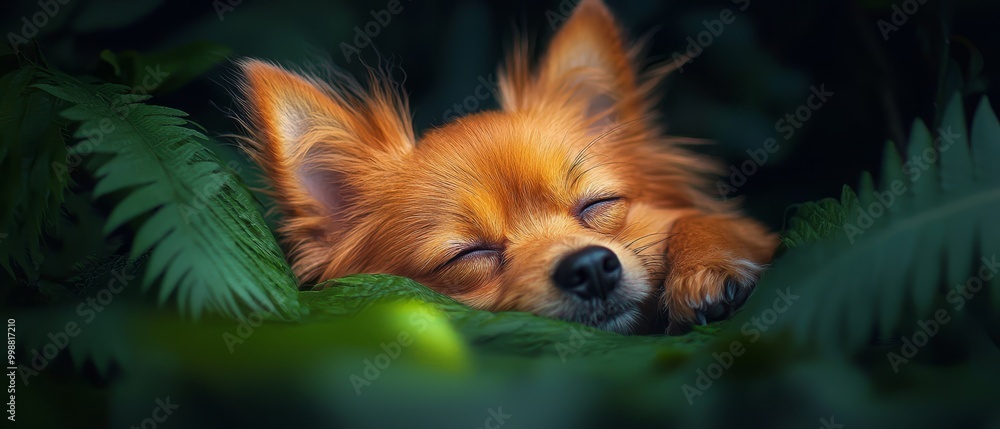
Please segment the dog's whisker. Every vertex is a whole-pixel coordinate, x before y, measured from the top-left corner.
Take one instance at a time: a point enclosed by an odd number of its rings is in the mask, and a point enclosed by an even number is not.
[[[670,239],[672,237],[667,237],[660,239],[640,247],[636,248],[636,251],[640,253],[653,246],[664,242]]]
[[[658,232],[660,233],[652,233],[641,236],[631,241],[627,244],[625,246],[627,249],[632,250],[632,246],[639,241],[656,235],[668,235],[672,233]]]

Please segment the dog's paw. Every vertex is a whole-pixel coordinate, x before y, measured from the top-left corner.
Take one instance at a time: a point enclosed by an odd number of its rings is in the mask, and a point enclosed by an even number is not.
[[[665,281],[665,289],[661,308],[667,311],[669,321],[668,333],[674,334],[686,332],[692,325],[704,325],[711,322],[727,319],[740,307],[745,303],[753,291],[763,266],[747,260],[737,259],[716,264],[687,267],[674,267]]]

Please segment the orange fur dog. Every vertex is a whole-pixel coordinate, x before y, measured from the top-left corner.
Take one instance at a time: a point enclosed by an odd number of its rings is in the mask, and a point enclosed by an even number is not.
[[[667,313],[671,331],[727,316],[746,299],[778,242],[761,224],[740,215],[732,205],[716,201],[703,191],[715,168],[711,162],[679,147],[684,141],[664,135],[652,110],[656,100],[652,92],[666,69],[640,74],[636,49],[628,49],[620,28],[601,1],[584,0],[552,41],[537,67],[530,67],[524,46],[513,53],[500,79],[501,110],[465,116],[415,139],[405,100],[384,80],[376,79],[366,91],[342,78],[335,85],[255,60],[241,62],[253,155],[267,176],[285,220],[280,232],[288,245],[295,272],[304,283],[358,273],[387,273],[409,277],[477,309],[526,311],[624,333],[635,332],[659,310]]]

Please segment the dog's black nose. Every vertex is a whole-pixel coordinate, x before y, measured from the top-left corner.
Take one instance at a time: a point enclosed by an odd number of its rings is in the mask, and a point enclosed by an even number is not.
[[[621,278],[622,272],[621,264],[614,252],[604,247],[590,246],[577,251],[565,257],[557,266],[553,276],[554,283],[561,289],[571,292],[584,299],[605,298],[607,294],[613,290]]]

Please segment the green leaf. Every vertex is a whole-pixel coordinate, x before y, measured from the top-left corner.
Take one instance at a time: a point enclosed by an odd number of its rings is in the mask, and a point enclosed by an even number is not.
[[[960,190],[965,189],[971,185],[973,180],[973,172],[969,144],[969,135],[967,129],[965,116],[962,105],[962,98],[960,94],[954,94],[945,110],[939,136],[935,146],[941,157],[941,165],[942,187],[945,191]]]
[[[57,114],[60,107],[59,100],[30,86],[40,78],[40,70],[31,66],[18,69],[0,77],[0,85],[8,91],[0,102],[0,214],[0,233],[4,238],[0,240],[0,264],[11,278],[15,276],[14,264],[26,271],[29,278],[34,278],[42,257],[41,238],[54,228],[69,180],[66,145],[62,135],[64,120]]]
[[[805,204],[793,221],[792,233],[798,240],[763,279],[756,294],[788,289],[800,297],[775,323],[793,332],[798,340],[830,348],[859,347],[871,340],[873,334],[887,335],[910,325],[899,321],[904,313],[921,319],[934,312],[934,303],[944,301],[946,290],[977,275],[982,263],[978,255],[989,257],[997,255],[1000,231],[995,222],[1000,218],[1000,185],[991,166],[1000,165],[1000,135],[997,119],[984,100],[972,125],[973,134],[970,142],[959,99],[955,98],[946,110],[944,124],[937,145],[920,120],[915,123],[908,150],[910,158],[903,169],[898,168],[899,160],[891,146],[887,146],[882,189],[876,190],[869,174],[862,175],[857,205],[845,192],[839,204],[829,206]],[[758,300],[751,303],[746,313],[759,314],[771,305],[771,300]],[[840,227],[824,226],[817,219],[828,221],[846,219]],[[806,230],[823,232],[820,237],[801,240]],[[901,181],[903,185],[904,193],[893,192],[892,184]],[[947,262],[942,276],[942,260]]]
[[[116,53],[106,50],[99,56],[113,68],[113,81],[125,85],[142,94],[153,93],[167,93],[178,89],[222,63],[231,55],[231,50],[224,46],[206,41],[197,41],[168,51],[145,54],[132,50]]]
[[[1000,124],[988,100],[984,97],[974,117],[971,137],[972,141],[972,152],[974,159],[976,179],[982,182],[993,183],[1000,182],[1000,169],[989,161],[1000,158],[1000,137]]]
[[[79,154],[98,153],[112,155],[93,171],[98,179],[94,197],[111,198],[115,204],[105,228],[108,233],[124,225],[134,230],[133,255],[137,257],[149,250],[151,255],[144,283],[147,288],[159,279],[160,300],[175,295],[183,312],[197,317],[206,308],[237,318],[253,311],[273,313],[278,317],[295,317],[301,310],[296,299],[297,283],[247,189],[203,144],[207,138],[189,127],[182,111],[142,104],[128,94],[125,86],[85,84],[65,75],[51,73],[46,82],[37,87],[72,104],[63,115],[80,123],[75,136],[84,140],[72,149]]]

